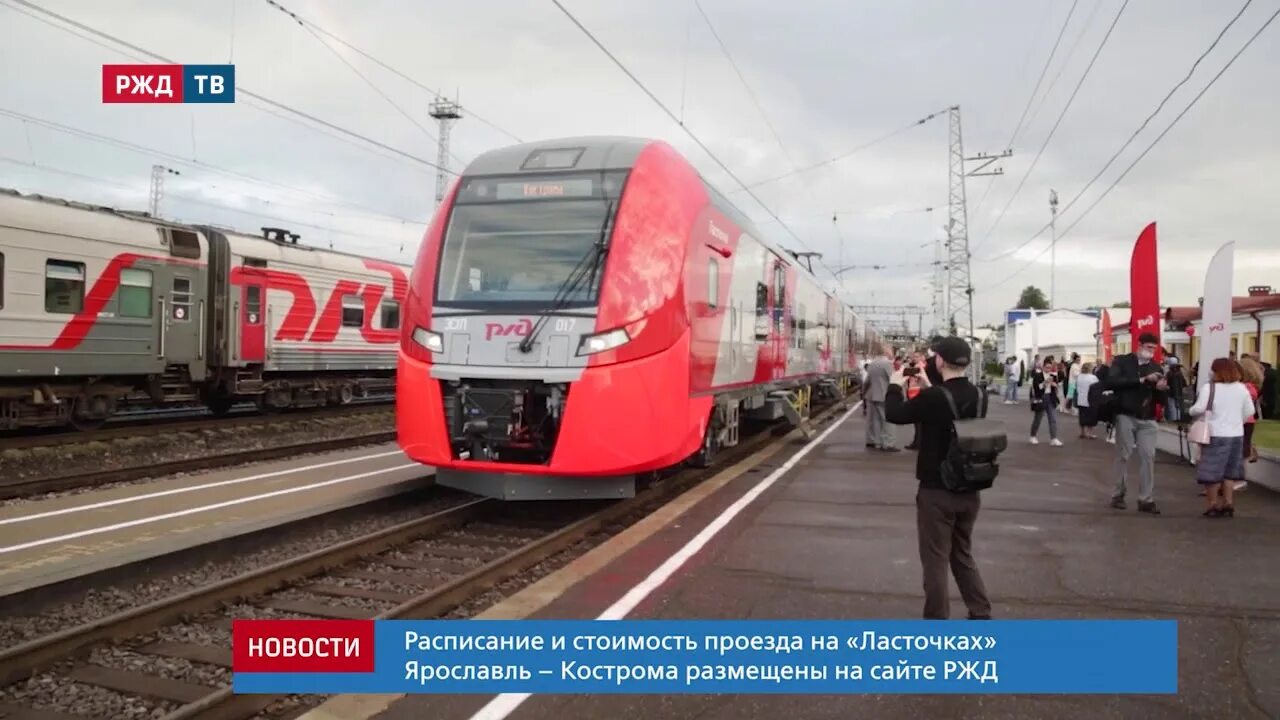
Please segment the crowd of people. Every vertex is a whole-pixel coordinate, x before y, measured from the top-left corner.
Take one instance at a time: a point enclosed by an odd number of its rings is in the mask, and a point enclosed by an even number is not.
[[[1019,404],[1019,390],[1028,378],[1032,414],[1029,443],[1039,445],[1039,428],[1047,425],[1050,446],[1061,447],[1059,417],[1077,416],[1080,440],[1098,440],[1098,426],[1105,426],[1105,441],[1117,446],[1110,508],[1126,509],[1132,461],[1137,455],[1137,511],[1160,516],[1155,499],[1155,457],[1160,422],[1175,423],[1199,448],[1195,476],[1205,500],[1204,518],[1235,517],[1234,493],[1246,486],[1244,467],[1259,458],[1251,439],[1257,419],[1275,417],[1276,370],[1256,358],[1231,356],[1212,360],[1208,383],[1196,384],[1197,367],[1186,368],[1172,355],[1157,363],[1159,337],[1144,332],[1133,352],[1118,356],[1110,364],[1083,361],[1077,353],[1060,362],[1052,356],[1034,358],[1029,376],[1012,356],[1004,365],[1004,404]],[[878,452],[899,453],[892,425],[913,425],[913,440],[905,449],[917,450],[917,530],[925,593],[924,618],[948,618],[948,573],[954,576],[972,619],[990,619],[992,607],[972,552],[972,533],[980,507],[980,492],[959,492],[946,486],[947,464],[958,462],[949,448],[959,441],[956,429],[962,419],[986,417],[987,394],[964,376],[971,359],[969,345],[959,338],[933,338],[927,351],[893,357],[885,347],[874,349],[875,357],[863,365],[861,383],[867,449]]]

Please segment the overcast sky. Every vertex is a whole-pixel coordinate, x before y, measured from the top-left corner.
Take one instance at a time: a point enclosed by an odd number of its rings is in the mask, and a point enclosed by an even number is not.
[[[1072,0],[856,1],[700,0],[751,89],[745,87],[690,0],[562,0],[576,17],[748,185],[847,153],[952,104],[962,106],[965,154],[1005,149],[1073,4]],[[779,244],[821,252],[829,269],[857,264],[843,276],[846,299],[860,303],[928,305],[933,244],[947,222],[947,113],[834,163],[754,189],[801,241],[796,240],[706,155],[548,0],[396,1],[280,0],[286,8],[429,87],[460,95],[468,115],[454,129],[452,170],[486,150],[522,140],[593,134],[645,135],[670,141]],[[262,225],[288,225],[310,242],[410,263],[434,203],[435,171],[413,160],[326,133],[240,94],[236,105],[101,105],[101,64],[131,61],[126,51],[95,37],[104,47],[19,12],[0,0],[0,109],[142,145],[176,158],[124,149],[0,114],[0,186],[144,209],[152,163],[161,162],[183,173],[169,179],[162,215],[254,231]],[[1140,137],[1058,222],[1061,231],[1084,217],[1057,245],[1057,305],[1071,308],[1127,300],[1127,265],[1133,240],[1148,221],[1159,222],[1162,302],[1191,305],[1201,293],[1204,267],[1221,242],[1237,241],[1236,287],[1280,283],[1280,131],[1280,20],[1267,29],[1166,137],[1086,216],[1081,215],[1280,6],[1277,0],[1255,0]],[[1131,0],[1066,114],[1060,115],[1125,0],[1079,0],[1001,176],[967,181],[977,323],[996,321],[1027,283],[1049,288],[1048,233],[1002,259],[982,261],[1020,246],[1049,220],[1048,194],[1056,188],[1065,207],[1115,153],[1239,10],[1244,0]],[[407,118],[306,29],[262,0],[33,0],[41,6],[181,63],[235,63],[238,86],[421,158],[436,159],[435,125],[426,114],[432,95],[322,35],[331,46],[409,114]],[[1061,122],[1030,175],[1026,174],[1060,116]]]

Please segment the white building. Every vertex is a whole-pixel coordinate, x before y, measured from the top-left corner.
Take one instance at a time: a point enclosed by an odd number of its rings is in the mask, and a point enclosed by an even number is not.
[[[1095,310],[1081,311],[1063,309],[1047,311],[1036,311],[1037,331],[1033,339],[1031,310],[1025,309],[1006,310],[1003,337],[998,339],[999,355],[1002,359],[1014,355],[1030,364],[1035,354],[1062,357],[1076,353],[1088,362],[1096,358],[1097,352],[1098,314]]]

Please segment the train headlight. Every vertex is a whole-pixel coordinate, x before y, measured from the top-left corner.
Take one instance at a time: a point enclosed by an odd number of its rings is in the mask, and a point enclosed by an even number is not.
[[[434,353],[443,353],[443,338],[441,334],[434,332],[422,327],[416,327],[412,334],[412,339],[418,344]]]
[[[624,329],[618,329],[582,337],[577,353],[579,356],[590,355],[614,349],[630,341],[630,337]]]

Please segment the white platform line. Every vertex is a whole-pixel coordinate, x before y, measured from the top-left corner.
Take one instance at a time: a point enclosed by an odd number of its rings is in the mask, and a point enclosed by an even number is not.
[[[834,423],[727,508],[701,531],[633,588],[595,619],[600,620],[619,620],[624,618],[655,590],[663,584],[744,509],[754,501],[859,409],[862,403],[861,400]],[[470,720],[504,720],[532,695],[527,693],[511,693],[497,696],[472,716]]]
[[[0,525],[14,524],[79,512],[92,510],[213,488],[222,487],[325,468],[367,460],[403,454],[398,450],[333,461],[249,476],[160,491],[38,513],[0,520]]]
[[[408,468],[424,468],[419,463],[407,463],[392,467],[279,490],[186,509],[93,528],[0,548],[0,555],[37,547],[147,524],[252,502],[339,484]]]

